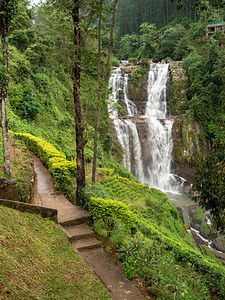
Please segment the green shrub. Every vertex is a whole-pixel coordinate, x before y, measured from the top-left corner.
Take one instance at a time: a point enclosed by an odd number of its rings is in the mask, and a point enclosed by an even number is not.
[[[94,185],[88,185],[88,180],[87,180],[85,188],[82,189],[82,199],[84,200],[84,204],[83,202],[82,204],[85,208],[89,200],[93,197],[99,198],[103,198],[105,199],[110,198],[105,190],[103,186],[98,183],[97,183]]]
[[[113,226],[115,222],[115,218],[119,220],[123,223],[127,225],[131,228],[135,227],[135,224],[137,220],[135,214],[130,211],[128,206],[120,202],[115,201],[111,200],[106,200],[101,198],[97,198],[91,197],[88,203],[88,208],[90,213],[93,217],[95,219],[102,219],[107,223],[112,225]]]
[[[103,174],[105,174],[109,176],[113,174],[114,174],[115,169],[114,171],[114,169],[102,168],[98,168],[98,173]]]
[[[101,219],[113,228],[118,220],[127,225],[131,228],[136,227],[140,230],[143,235],[159,242],[165,250],[172,251],[174,256],[177,261],[181,261],[187,263],[191,263],[194,269],[203,273],[206,284],[214,286],[217,295],[220,299],[225,292],[224,279],[225,281],[225,272],[223,267],[209,261],[198,252],[197,251],[185,246],[181,243],[174,240],[168,237],[156,229],[156,227],[148,223],[129,210],[129,206],[124,205],[123,203],[111,200],[107,200],[91,197],[88,203],[89,211],[96,221],[97,220]],[[133,277],[133,260],[127,263],[123,266],[128,276]],[[129,252],[133,252],[129,248]]]
[[[195,216],[195,220],[199,221],[203,221],[203,211],[201,209],[197,209]]]
[[[46,89],[50,81],[49,77],[46,74],[42,73],[36,73],[35,76],[35,82],[37,86],[45,89],[45,87]]]
[[[137,64],[138,60],[136,57],[131,57],[133,58],[128,58],[128,61],[131,63]]]
[[[111,56],[111,63],[113,67],[115,67],[119,66],[120,63],[117,57],[113,56]]]
[[[210,227],[204,220],[201,224],[200,231],[203,236],[207,236],[210,232]]]
[[[18,115],[23,118],[30,120],[34,120],[36,118],[37,114],[41,112],[42,110],[42,106],[38,101],[38,100],[29,94],[25,95],[27,96],[24,96],[22,101],[19,106],[17,110]]]
[[[145,221],[139,220],[139,228],[144,235],[154,238],[165,245],[165,249],[170,251],[172,250],[176,259],[179,261],[191,263],[194,269],[203,273],[204,273],[204,277],[206,284],[214,286],[218,299],[224,299],[222,298],[225,293],[225,288],[224,284],[225,280],[225,272],[223,267],[209,261],[203,256],[198,252],[188,247],[186,247],[182,244],[178,242],[171,239],[160,232],[155,228],[151,225],[146,223]]]
[[[24,141],[27,147],[37,155],[39,156],[44,165],[48,168],[54,179],[55,187],[63,192],[66,192],[68,187],[71,185],[76,175],[76,165],[75,161],[68,161],[63,153],[62,153],[49,143],[41,139],[30,134],[22,133],[15,133],[15,137]]]

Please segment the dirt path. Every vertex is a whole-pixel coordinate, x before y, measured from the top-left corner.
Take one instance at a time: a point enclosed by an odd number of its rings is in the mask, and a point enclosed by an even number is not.
[[[34,156],[34,167],[36,175],[35,204],[41,205],[46,207],[53,208],[58,210],[58,223],[62,226],[62,230],[66,233],[75,251],[81,256],[88,267],[92,270],[95,275],[104,285],[112,295],[113,299],[120,300],[144,300],[145,298],[135,286],[126,278],[124,276],[122,272],[109,255],[105,253],[99,242],[96,239],[93,230],[85,224],[90,220],[90,216],[89,212],[71,204],[62,193],[54,191],[53,181],[51,175],[38,158]]]

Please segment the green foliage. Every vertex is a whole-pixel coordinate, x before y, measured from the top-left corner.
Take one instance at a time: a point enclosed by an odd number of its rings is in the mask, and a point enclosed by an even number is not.
[[[123,269],[126,277],[131,280],[132,279],[134,278],[135,272],[135,266],[137,258],[137,253],[133,253],[135,254],[131,256],[130,254],[128,257],[126,262],[125,260],[122,264]]]
[[[146,284],[151,286],[153,283],[159,287],[165,287],[165,292],[169,295],[175,287],[175,283],[179,288],[176,293],[179,295],[184,294],[191,295],[201,289],[197,297],[201,299],[200,293],[210,293],[207,289],[209,285],[213,286],[219,299],[221,298],[224,292],[224,288],[223,284],[225,277],[225,273],[223,267],[217,265],[204,258],[202,255],[183,242],[180,237],[177,240],[175,236],[163,231],[162,227],[154,225],[154,220],[157,210],[164,220],[170,217],[163,215],[165,209],[170,209],[173,217],[180,222],[178,212],[171,206],[163,209],[163,203],[166,204],[168,200],[163,198],[163,193],[159,191],[150,189],[141,184],[130,181],[125,178],[118,178],[111,176],[101,181],[106,188],[107,193],[115,196],[115,200],[110,200],[91,198],[89,202],[91,215],[92,214],[95,220],[102,220],[98,225],[98,230],[106,236],[110,236],[109,240],[111,247],[116,247],[118,252],[117,257],[121,260],[125,273],[130,279],[134,278],[137,274],[145,280]],[[124,200],[130,196],[133,190],[137,191],[137,199],[130,207],[131,210],[135,206],[137,201],[142,201],[143,198],[149,199],[149,193],[152,193],[153,197],[148,203],[149,207],[157,209],[153,213],[151,217],[141,216],[140,208],[142,208],[143,213],[143,204],[140,206],[138,211],[130,212],[128,207],[121,206],[123,202],[118,202],[118,199],[122,199],[127,204]],[[175,266],[180,273],[189,268],[196,279],[195,269],[200,276],[198,289],[193,287],[192,279],[187,283],[186,272],[181,281],[174,277],[174,269],[170,266]],[[121,230],[115,229],[118,225],[118,220],[123,223],[127,224],[131,227],[135,226],[138,231],[134,236],[125,230],[126,234],[121,241]],[[126,221],[131,219],[131,213],[133,221],[131,225]],[[128,185],[130,187],[125,189],[122,184]],[[161,271],[162,276],[158,277]],[[156,196],[159,197],[157,202]],[[170,274],[169,277],[165,274]],[[120,181],[122,185],[118,184]]]
[[[113,174],[114,174],[115,169],[114,171],[114,169],[103,168],[99,168],[98,171],[98,173],[103,174],[105,174],[109,176]]]
[[[190,28],[188,32],[188,37],[189,35],[190,39],[195,40],[200,40],[206,35],[206,31],[205,24],[200,22],[196,23],[194,23],[190,24]]]
[[[118,67],[120,62],[119,62],[118,58],[112,55],[110,61],[111,59],[111,65],[114,67]]]
[[[13,161],[11,165],[11,177],[17,180],[18,193],[19,201],[31,203],[32,199],[30,193],[30,186],[32,183],[34,179],[34,173],[31,156],[27,148],[22,141],[14,141],[15,145],[14,143]]]
[[[85,188],[82,189],[82,199],[84,199],[84,201],[82,204],[83,207],[87,207],[87,204],[92,197],[102,198],[104,199],[108,199],[110,198],[107,192],[104,188],[103,186],[98,183],[97,183],[94,185],[92,185],[87,179],[86,182],[87,180]]]
[[[197,209],[195,216],[195,220],[199,221],[203,221],[203,217],[204,215],[202,209]]]
[[[143,217],[154,222],[154,224],[160,227],[160,230],[166,234],[172,235],[179,240],[180,235],[185,235],[177,210],[173,208],[172,204],[168,200],[167,196],[163,193],[159,191],[154,189],[150,189],[145,185],[133,181],[128,178],[117,176],[110,176],[100,181],[100,184],[104,186],[106,191],[109,198],[125,203],[126,205],[130,205],[130,209],[138,215],[138,216]]]
[[[160,46],[160,50],[159,55],[160,59],[162,59],[168,57],[172,57],[172,59],[179,60],[188,53],[188,42],[186,36],[186,32],[185,28],[178,24],[178,25],[167,30],[163,34]]]
[[[132,63],[137,64],[138,60],[136,57],[129,57],[128,60],[131,64]]]
[[[210,227],[204,220],[201,224],[200,231],[203,236],[207,236],[210,232]]]
[[[173,251],[174,256],[176,260],[184,262],[190,262],[195,270],[202,272],[204,275],[204,280],[207,285],[211,284],[215,287],[217,295],[218,295],[219,299],[222,299],[225,288],[223,284],[225,277],[225,273],[224,268],[213,263],[204,258],[201,254],[189,248],[178,242],[174,241],[160,233],[151,226],[146,224],[146,222],[140,222],[140,230],[146,235],[150,237],[154,236],[156,240],[163,244],[166,250]]]
[[[147,66],[145,67],[139,67],[132,70],[130,77],[131,85],[131,89],[132,93],[134,96],[138,94],[139,94],[140,90],[140,82],[142,77],[146,74],[148,69]]]
[[[30,134],[19,133],[15,133],[15,137],[24,141],[27,147],[32,151],[39,156],[42,162],[46,165],[53,176],[54,183],[56,188],[66,193],[68,188],[70,187],[76,175],[76,165],[75,161],[67,161],[65,155],[63,154],[50,144],[41,139]]]
[[[48,76],[46,74],[40,73],[36,73],[35,76],[35,82],[37,86],[38,87],[44,90],[46,90],[46,88],[47,88],[50,81]]]
[[[108,133],[108,135],[107,133],[102,143],[102,147],[105,152],[109,154],[111,151],[113,143],[113,139],[112,135]]]
[[[5,69],[3,64],[0,64],[0,86],[1,88],[4,84],[5,80]]]
[[[94,219],[98,219],[100,218],[104,220],[104,222],[110,226],[114,224],[116,219],[117,219],[131,228],[135,227],[135,223],[137,220],[136,216],[129,209],[129,207],[120,202],[111,200],[106,200],[101,198],[97,198],[91,197],[88,203],[88,209],[90,213],[93,217]]]
[[[9,37],[9,43],[14,46],[22,52],[24,52],[27,48],[29,44],[29,38],[26,33],[22,30],[19,30],[14,33],[13,34],[13,35]]]
[[[29,94],[25,95],[27,96],[24,96],[22,101],[17,109],[17,114],[23,118],[30,120],[34,120],[38,114],[42,111],[42,107],[38,100]]]
[[[132,55],[136,54],[137,56],[137,52],[139,43],[139,38],[137,35],[133,34],[130,35],[128,34],[122,37],[120,41],[120,51],[119,55],[120,59],[127,59]]]
[[[219,127],[222,125],[221,120],[223,120],[223,116],[225,115],[225,110],[224,103],[222,100],[224,92],[225,83],[224,76],[224,60],[221,55],[224,55],[224,49],[217,46],[215,42],[211,41],[208,46],[209,54],[207,58],[194,54],[190,54],[184,61],[184,66],[188,71],[190,78],[190,87],[187,91],[187,96],[189,100],[189,110],[193,112],[195,119],[202,125],[206,135],[209,137],[212,137],[212,128],[211,124],[214,124],[215,127]],[[218,74],[218,69],[220,70]]]
[[[7,31],[9,30],[4,27],[6,26],[7,28],[11,25],[13,18],[15,15],[17,11],[18,7],[19,0],[9,0],[5,1],[1,1],[0,4],[0,31],[6,29]]]
[[[224,185],[225,177],[225,166],[224,143],[224,134],[222,139],[215,142],[214,147],[214,152],[206,157],[202,156],[195,157],[194,166],[195,166],[196,174],[194,186],[194,189],[198,192],[195,198],[196,201],[207,210],[209,210],[213,216],[213,221],[217,229],[223,231],[225,230],[225,189]]]

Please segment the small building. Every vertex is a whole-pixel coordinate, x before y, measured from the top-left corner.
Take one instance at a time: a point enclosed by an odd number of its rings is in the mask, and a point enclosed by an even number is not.
[[[206,32],[206,37],[209,38],[213,36],[213,34],[217,31],[221,32],[225,34],[225,22],[223,21],[220,21],[216,22],[212,22],[208,23],[208,24],[206,28],[207,34]]]

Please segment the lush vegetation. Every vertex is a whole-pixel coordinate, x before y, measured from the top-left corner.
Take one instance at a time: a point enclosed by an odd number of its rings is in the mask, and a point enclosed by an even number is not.
[[[195,157],[193,165],[196,170],[196,181],[194,188],[198,193],[195,199],[214,215],[214,221],[218,229],[224,230],[224,212],[225,208],[224,195],[224,147],[225,125],[225,59],[225,35],[217,30],[208,40],[206,36],[206,27],[209,22],[223,22],[225,16],[223,6],[225,1],[185,1],[186,5],[179,13],[183,18],[176,17],[176,3],[184,4],[184,1],[176,1],[172,4],[167,1],[161,1],[161,6],[151,3],[155,1],[133,1],[125,0],[120,3],[121,13],[125,17],[118,20],[119,28],[116,43],[117,55],[122,59],[136,60],[151,58],[156,62],[160,61],[181,60],[189,78],[189,85],[182,100],[174,94],[174,98],[170,99],[172,113],[183,115],[184,119],[196,120],[202,129],[200,139],[208,138],[213,150],[209,157]],[[128,26],[131,12],[134,18],[134,22]],[[190,5],[197,5],[195,10],[190,9]],[[164,19],[164,26],[159,23]],[[124,8],[126,4],[128,8],[128,12]],[[149,7],[148,11],[142,8]]]
[[[33,182],[33,163],[31,155],[25,145],[22,141],[16,140],[13,135],[10,141],[10,147],[11,169],[11,177],[17,180],[18,193],[18,197],[20,201],[27,202],[31,203],[30,186],[31,182]],[[3,159],[3,153],[1,150],[0,155],[0,177],[10,178],[10,176],[4,173],[3,164],[4,166]],[[2,142],[2,138],[0,135],[0,146],[2,150],[2,146],[3,148]]]
[[[23,140],[28,148],[34,153],[39,156],[44,165],[48,168],[53,177],[55,185],[55,189],[60,190],[66,194],[69,198],[68,190],[73,182],[76,175],[76,164],[74,160],[70,161],[66,160],[65,155],[59,151],[54,147],[50,144],[39,138],[28,134],[14,133],[14,136],[18,139]]]
[[[100,117],[97,184],[93,185],[87,180],[87,185],[83,192],[83,206],[88,207],[94,218],[94,228],[108,244],[107,250],[121,263],[127,277],[146,287],[148,294],[160,299],[209,299],[214,296],[222,299],[224,295],[224,270],[214,258],[204,257],[195,251],[191,240],[180,220],[178,213],[169,202],[165,194],[137,182],[127,170],[119,165],[123,152],[121,146],[112,139],[107,109],[107,99],[109,91],[104,88],[100,109]],[[61,190],[74,202],[76,185],[75,142],[72,69],[73,58],[73,26],[70,16],[64,11],[60,11],[50,4],[44,4],[36,10],[28,8],[25,1],[20,1],[19,8],[9,35],[10,73],[8,96],[8,115],[11,134],[24,141],[29,149],[35,152],[49,169],[53,176],[56,188]],[[203,127],[202,136],[209,138],[213,142],[214,152],[207,158],[199,158],[196,166],[197,174],[196,189],[201,192],[200,200],[203,205],[207,197],[213,205],[221,219],[216,220],[218,224],[223,224],[224,194],[224,122],[225,118],[224,93],[225,89],[224,48],[224,36],[216,32],[211,40],[205,40],[205,26],[208,20],[220,20],[224,18],[224,11],[217,11],[211,6],[200,12],[189,9],[178,12],[175,4],[169,4],[169,1],[161,1],[162,7],[156,5],[156,1],[121,1],[120,3],[112,65],[118,65],[118,59],[128,59],[135,63],[140,59],[151,58],[155,61],[166,60],[182,60],[190,80],[189,85],[182,108],[178,113],[194,117]],[[25,298],[31,288],[34,297],[72,297],[82,299],[108,299],[106,294],[98,289],[99,295],[92,294],[95,284],[82,288],[89,280],[77,271],[77,258],[54,224],[29,215],[22,215],[13,211],[1,208],[0,213],[1,222],[0,259],[4,267],[0,275],[3,297],[7,294],[17,298]],[[85,142],[85,152],[86,174],[90,178],[93,149],[94,128],[98,88],[97,79],[97,38],[96,33],[97,23],[95,19],[86,31],[82,43],[81,99]],[[27,183],[23,175],[29,157],[14,155],[13,160],[17,161],[13,177]],[[136,91],[141,76],[146,72],[146,68],[139,68],[131,74]],[[107,25],[101,39],[103,47],[101,61],[105,63],[108,38]],[[54,261],[58,261],[56,271],[61,270],[62,277],[52,271]],[[22,280],[6,284],[6,278],[22,278]],[[11,233],[16,231],[22,240],[17,243]],[[21,200],[25,200],[26,188],[21,187]],[[129,8],[125,16],[121,17],[124,5]],[[85,14],[80,26],[86,29]],[[133,22],[130,22],[132,14],[128,13],[135,7]],[[25,226],[30,230],[28,242],[23,239],[28,233]],[[0,63],[0,81],[4,71]],[[67,269],[71,273],[69,277],[63,273]],[[47,262],[50,272],[45,274]],[[215,205],[215,200],[220,201],[221,206]],[[31,269],[30,258],[35,259]],[[15,244],[10,251],[11,239]],[[29,276],[35,279],[28,282]],[[41,259],[47,256],[47,261]],[[78,288],[74,292],[74,285]],[[36,259],[40,259],[39,265]]]
[[[0,230],[1,234],[0,239],[0,298],[4,299],[8,298],[13,299],[39,299],[72,299],[112,299],[100,283],[86,267],[78,256],[74,251],[67,239],[66,235],[62,232],[54,222],[44,219],[37,215],[32,215],[28,213],[23,213],[4,207],[0,207]]]
[[[94,187],[90,186],[85,188],[84,192],[86,201],[90,212],[93,216],[94,220],[94,228],[101,236],[102,240],[108,239],[107,251],[113,255],[116,260],[121,262],[126,276],[145,287],[150,295],[157,297],[171,299],[177,298],[180,299],[210,299],[214,289],[216,296],[222,299],[224,292],[224,279],[225,274],[224,269],[219,262],[209,256],[204,257],[194,249],[193,245],[190,238],[181,222],[177,211],[168,200],[166,195],[159,191],[154,189],[150,189],[145,185],[132,181],[127,178],[119,177],[112,174],[97,183]],[[104,170],[105,175],[111,173],[111,171]],[[96,195],[102,198],[95,198]]]

